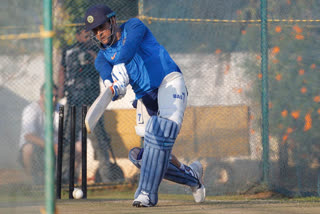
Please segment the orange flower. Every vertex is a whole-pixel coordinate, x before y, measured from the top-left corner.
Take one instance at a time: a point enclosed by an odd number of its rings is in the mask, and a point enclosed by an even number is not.
[[[312,64],[310,67],[311,69],[315,69],[316,68],[316,64]]]
[[[273,106],[272,102],[269,102],[269,108],[270,110]]]
[[[272,50],[272,54],[276,54],[280,52],[280,48],[277,46],[275,46]]]
[[[282,117],[286,117],[288,115],[288,111],[287,110],[283,110],[281,113]]]
[[[276,26],[275,28],[275,32],[280,33],[282,30],[283,29],[279,26]]]
[[[215,53],[218,54],[220,54],[222,52],[221,49],[216,49]]]
[[[299,75],[304,75],[305,72],[304,69],[300,69],[299,71]]]
[[[298,34],[301,34],[303,32],[302,27],[301,29],[298,25],[294,25],[296,26],[293,26],[293,30]]]
[[[282,143],[285,143],[287,140],[289,135],[287,134],[286,134],[283,136]]]
[[[261,60],[261,55],[257,55],[256,58],[257,60]]]
[[[258,76],[258,77],[261,81],[262,77],[262,73],[259,73]]]
[[[288,135],[289,134],[293,132],[293,129],[289,127],[287,130]]]
[[[290,5],[291,5],[291,0],[287,0],[287,4]]]
[[[302,94],[305,94],[307,92],[307,88],[306,87],[302,87],[300,91],[301,91]]]
[[[300,34],[298,34],[294,37],[298,40],[303,40],[304,38],[304,36]]]
[[[300,115],[300,111],[295,111],[291,113],[291,115],[294,119],[298,119]]]
[[[281,74],[277,74],[275,78],[278,82],[279,81],[282,79],[282,75]]]
[[[241,33],[243,35],[247,34],[246,33],[246,30],[242,30]]]
[[[256,132],[254,131],[256,130],[252,129],[250,130],[251,134],[254,134]]]
[[[311,114],[309,113],[307,113],[305,117],[305,120],[304,131],[307,131],[312,128],[312,121]]]
[[[318,102],[316,103],[320,102],[320,96],[316,96],[315,98],[314,96],[314,102]]]
[[[240,94],[241,92],[242,94],[243,89],[241,88],[237,89],[236,92]]]
[[[317,112],[320,116],[320,107],[317,111]]]
[[[298,56],[297,59],[298,62],[301,62],[302,61],[302,57],[300,56]]]

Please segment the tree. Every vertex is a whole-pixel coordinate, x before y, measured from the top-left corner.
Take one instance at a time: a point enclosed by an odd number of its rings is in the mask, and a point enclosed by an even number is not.
[[[319,37],[320,36],[319,29],[311,22],[291,22],[269,22],[269,62],[268,66],[269,98],[269,121],[270,135],[278,137],[279,148],[285,147],[290,154],[295,164],[302,165],[309,164],[317,158],[319,158],[320,148],[320,134],[318,130],[320,129],[320,90],[319,86],[320,74],[319,68],[320,64],[319,53],[320,44]],[[315,1],[289,1],[283,2],[269,1],[269,9],[268,18],[295,19],[300,19],[313,20],[318,14],[320,7],[320,3]],[[260,103],[261,97],[261,86],[260,61],[259,53],[255,52],[258,58],[250,56],[244,64],[244,68],[247,72],[248,76],[253,82],[253,86],[248,94],[255,103]]]

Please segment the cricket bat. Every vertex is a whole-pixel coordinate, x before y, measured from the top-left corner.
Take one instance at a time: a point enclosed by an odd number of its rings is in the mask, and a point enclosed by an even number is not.
[[[106,108],[112,100],[113,94],[114,92],[112,87],[110,86],[111,87],[106,87],[90,107],[87,113],[85,118],[85,122],[86,128],[88,133],[91,133],[95,127],[98,121],[104,112]]]

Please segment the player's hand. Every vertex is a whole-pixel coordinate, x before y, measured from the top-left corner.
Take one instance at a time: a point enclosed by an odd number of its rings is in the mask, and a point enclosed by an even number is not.
[[[122,82],[126,87],[129,83],[129,77],[127,73],[127,70],[124,63],[119,64],[115,65],[114,64],[112,71],[111,75],[112,75],[113,80],[115,81]]]
[[[126,93],[126,88],[125,84],[120,81],[117,81],[113,83],[112,87],[114,91],[114,95],[112,99],[114,101],[120,99],[124,97]]]

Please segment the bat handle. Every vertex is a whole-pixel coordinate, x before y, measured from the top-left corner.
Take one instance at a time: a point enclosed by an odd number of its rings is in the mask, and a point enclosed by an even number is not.
[[[112,93],[113,94],[114,94],[114,90],[112,86],[109,87]]]

